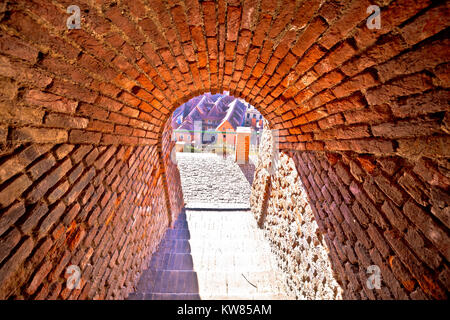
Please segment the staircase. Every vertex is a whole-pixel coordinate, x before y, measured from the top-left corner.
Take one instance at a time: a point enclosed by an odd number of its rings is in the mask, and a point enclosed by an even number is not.
[[[136,292],[130,295],[128,299],[137,300],[168,300],[184,299],[188,300],[205,299],[290,299],[286,292],[281,272],[278,270],[268,244],[264,238],[261,230],[257,228],[253,217],[249,211],[229,210],[190,210],[186,209],[179,216],[172,229],[168,229],[156,252],[151,259],[150,267],[144,271],[138,283]]]

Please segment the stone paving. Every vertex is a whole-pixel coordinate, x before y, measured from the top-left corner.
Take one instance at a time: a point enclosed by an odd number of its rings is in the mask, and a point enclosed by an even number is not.
[[[283,275],[277,266],[276,261],[262,230],[258,228],[250,210],[234,209],[248,204],[242,194],[250,195],[250,184],[238,165],[228,159],[224,161],[221,157],[209,154],[177,154],[186,206],[180,214],[172,229],[168,229],[150,263],[150,267],[142,274],[135,293],[130,295],[129,299],[282,299],[290,299]],[[214,177],[217,187],[210,187],[201,185]],[[201,171],[200,167],[209,168],[209,172]],[[209,194],[199,194],[200,190]],[[251,170],[251,166],[245,169]]]
[[[228,207],[225,205],[230,203],[231,207],[238,205],[241,207],[249,208],[249,200],[251,192],[251,183],[246,177],[253,176],[254,164],[244,165],[237,165],[230,154],[225,161],[221,156],[211,153],[177,153],[176,156],[180,173],[185,203],[212,203],[221,207]]]

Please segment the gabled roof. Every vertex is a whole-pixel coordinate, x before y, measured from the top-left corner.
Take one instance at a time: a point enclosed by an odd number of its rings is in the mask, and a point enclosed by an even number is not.
[[[246,106],[238,100],[236,99],[230,104],[225,117],[222,121],[217,127],[218,130],[227,120],[229,122],[234,129],[235,131],[238,126],[240,126],[244,118],[246,109]]]
[[[194,126],[193,122],[189,121],[191,120],[187,120],[183,122],[176,130],[186,130],[190,131],[194,130]]]
[[[228,121],[234,129],[242,124],[245,114],[247,108],[246,104],[232,96],[219,94],[213,95],[208,93],[201,96],[198,96],[190,100],[174,111],[172,118],[172,125],[174,129],[189,130],[193,130],[195,121],[206,121],[210,120],[215,121],[221,121],[218,128],[226,121]]]

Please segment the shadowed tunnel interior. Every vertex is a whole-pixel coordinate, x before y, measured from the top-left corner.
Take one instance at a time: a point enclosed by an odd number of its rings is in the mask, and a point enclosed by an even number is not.
[[[178,168],[169,158],[173,147],[169,117],[176,108],[197,95],[227,91],[255,106],[267,121],[268,128],[279,131],[280,166],[274,174],[267,171],[268,162],[256,169],[252,190],[252,213],[267,218],[264,223],[292,277],[290,285],[297,288],[304,281],[297,276],[303,257],[296,252],[312,252],[314,245],[325,242],[334,274],[345,299],[447,299],[450,286],[449,196],[450,168],[448,96],[449,3],[440,1],[386,0],[216,0],[116,0],[14,0],[0,3],[0,299],[124,299],[135,290],[142,271],[148,269],[152,256],[168,228],[172,227],[184,205]],[[318,227],[316,236],[303,239],[300,232],[286,230],[294,222],[308,227],[296,218],[307,216],[309,211]],[[365,286],[368,266],[379,266],[382,278],[382,287],[373,291]],[[74,4],[79,5],[81,29],[67,29],[67,7]],[[381,15],[380,29],[368,29],[369,5],[379,5]],[[67,288],[68,266],[79,266],[81,279],[79,288]]]

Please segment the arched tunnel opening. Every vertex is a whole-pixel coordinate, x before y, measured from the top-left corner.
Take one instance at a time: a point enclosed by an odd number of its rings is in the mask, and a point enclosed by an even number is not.
[[[269,130],[269,124],[255,108],[241,100],[226,94],[212,95],[207,93],[190,100],[175,110],[165,127],[164,138],[163,149],[172,150],[166,167],[170,166],[177,178],[173,187],[183,199],[183,207],[173,221],[173,227],[167,230],[151,260],[150,265],[140,276],[136,292],[130,295],[129,299],[255,299],[342,299],[341,289],[334,277],[325,242],[319,233],[303,186],[293,163],[287,155],[278,153],[278,132]]]
[[[125,299],[134,292],[167,230],[174,228],[184,205],[179,172],[170,155],[175,144],[168,120],[176,108],[200,94],[227,92],[250,103],[258,109],[278,136],[279,156],[276,165],[262,153],[254,174],[250,199],[251,211],[267,240],[280,250],[275,253],[287,275],[287,283],[297,298],[319,299],[315,294],[332,281],[331,299],[448,299],[450,271],[449,211],[448,28],[449,2],[399,0],[395,1],[273,0],[165,0],[113,1],[17,0],[0,3],[0,299]],[[324,278],[322,261],[330,264],[333,273]],[[262,150],[271,150],[269,135],[263,142]],[[327,252],[326,257],[314,251],[320,247]]]

